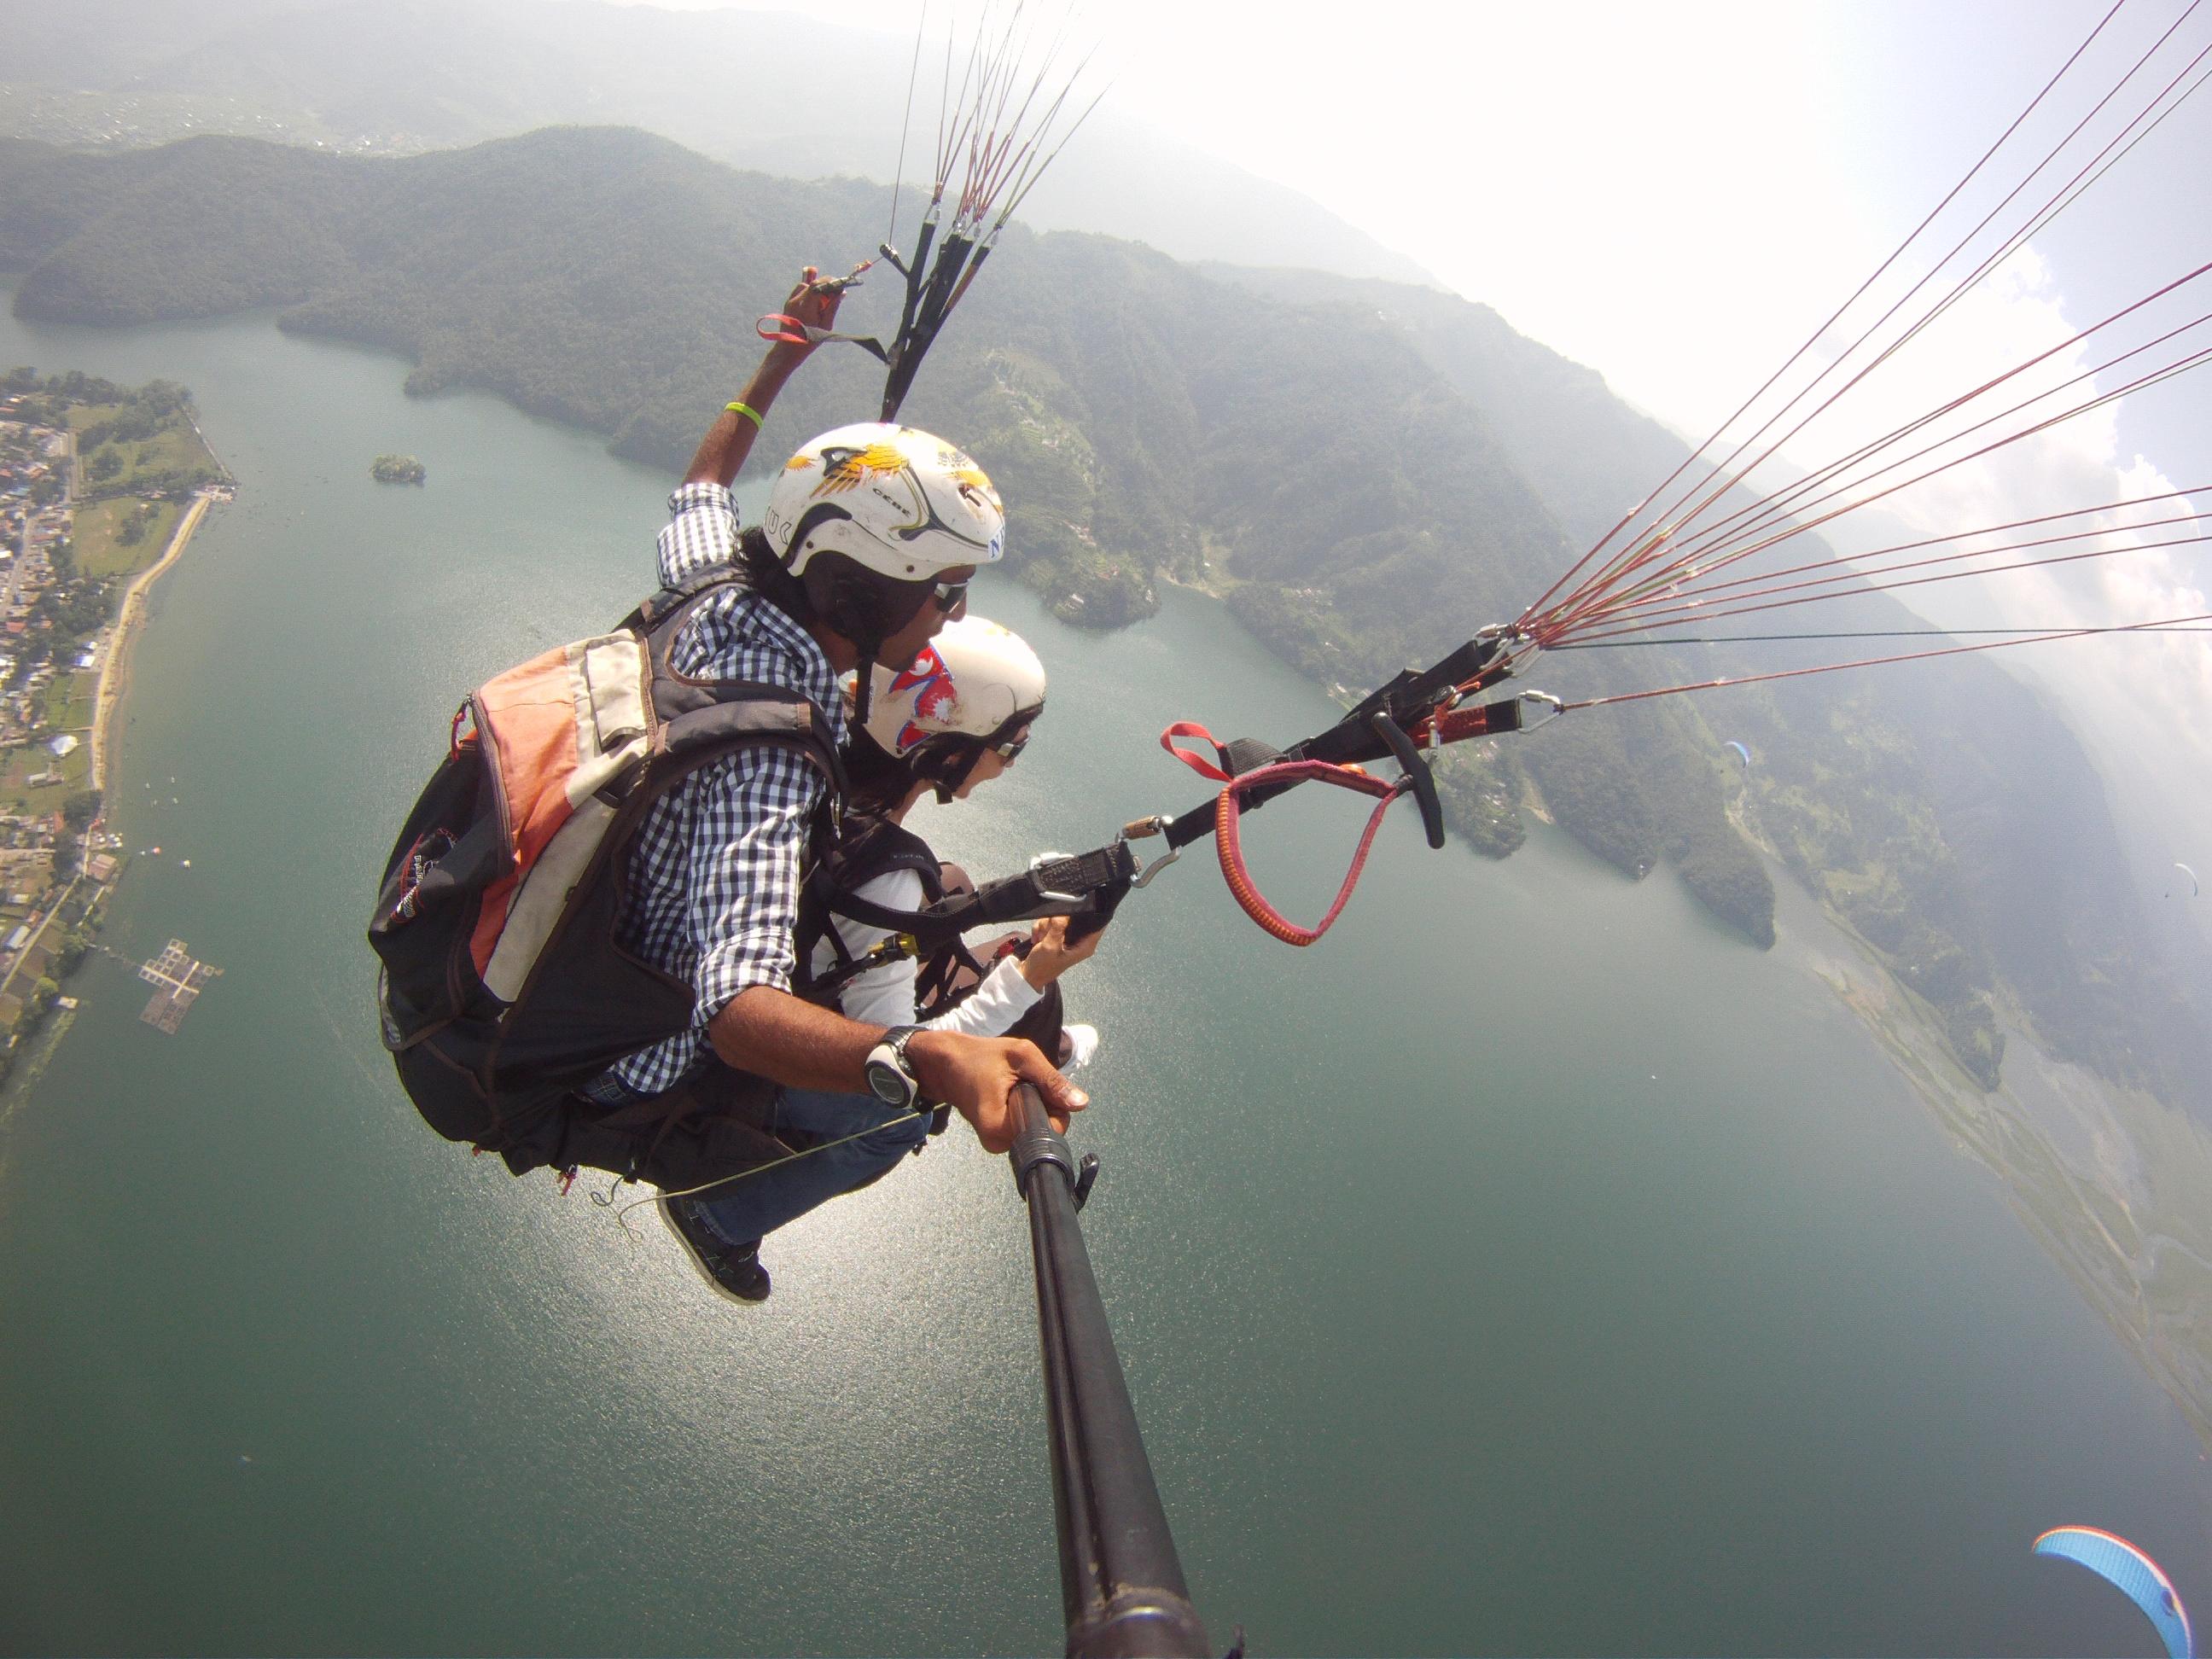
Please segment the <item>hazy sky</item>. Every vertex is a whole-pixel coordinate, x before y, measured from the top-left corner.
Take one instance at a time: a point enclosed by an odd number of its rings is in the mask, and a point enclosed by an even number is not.
[[[1784,358],[1930,209],[2095,25],[2110,0],[1564,0],[1340,5],[1238,0],[1077,0],[1074,33],[1098,40],[1116,106],[1311,197],[1547,343],[1601,370],[1620,394],[1699,439]],[[2212,88],[2142,145],[1911,360],[1886,372],[1882,413],[1923,409],[2212,258]],[[1917,527],[1933,533],[2212,481],[2212,368],[1893,504]],[[2166,808],[2212,824],[2212,635],[2033,647],[2007,657],[2057,684],[2129,775],[2164,778],[2181,793]],[[2192,548],[1960,587],[1987,621],[2127,620],[2212,610],[2212,558]],[[777,9],[912,35],[919,0],[791,0]],[[2187,9],[2187,0],[2129,0],[2105,41],[2142,45]],[[1957,626],[1936,588],[1912,597]],[[2053,373],[2087,366],[2077,351]]]
[[[1711,424],[1777,362],[1961,172],[2095,21],[2104,0],[1685,1],[1666,3],[1453,3],[1376,0],[1354,7],[1282,0],[1077,0],[1075,33],[1099,42],[1115,106],[1313,198],[1559,349],[1601,368],[1622,394],[1685,427]],[[2130,223],[2147,264],[2177,264],[2205,220],[2170,197]],[[911,34],[920,0],[791,0],[776,9]],[[2179,173],[2190,149],[2179,131],[2131,171]],[[2212,208],[2212,181],[2191,180],[2193,205]],[[2130,0],[2169,19],[2183,0]],[[709,0],[660,0],[700,10]]]

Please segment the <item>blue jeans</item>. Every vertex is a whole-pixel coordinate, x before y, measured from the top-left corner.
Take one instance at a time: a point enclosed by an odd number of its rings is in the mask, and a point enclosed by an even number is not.
[[[910,1116],[874,1097],[780,1087],[770,1109],[770,1131],[796,1130],[835,1145],[750,1173],[701,1196],[699,1201],[709,1225],[732,1244],[757,1240],[836,1196],[850,1192],[881,1176],[926,1137],[927,1115]]]

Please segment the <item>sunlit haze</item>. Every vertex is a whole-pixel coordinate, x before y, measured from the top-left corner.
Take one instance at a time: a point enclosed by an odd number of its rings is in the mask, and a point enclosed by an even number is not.
[[[1121,1],[1071,10],[1071,36],[1094,40],[1115,106],[1316,201],[1531,336],[1603,373],[1615,391],[1696,441],[1721,422],[1912,229],[2089,33],[2106,8],[2064,0],[1946,6],[1738,3],[1316,6]],[[2209,186],[2191,160],[2206,143],[2208,111],[2187,106],[1917,352],[1868,388],[1866,418],[1931,406],[2198,264]],[[1924,534],[2200,484],[2212,428],[2188,384],[2126,401],[1885,505]],[[2201,778],[2212,761],[2212,661],[2199,636],[2057,647],[2005,654],[2016,667],[2069,690],[2074,708],[2129,759],[2124,773]],[[1948,623],[2130,622],[2207,611],[2207,561],[2193,546],[2066,574],[1925,589],[1909,597]],[[813,19],[912,33],[921,9],[908,0],[805,0],[787,9]],[[2182,8],[2153,7],[2130,38],[2145,42]],[[2093,362],[2076,349],[2053,362],[2054,376]],[[1799,445],[1787,453],[1808,467],[1828,457]],[[933,35],[954,12],[931,8]]]
[[[2212,1599],[2212,0],[0,0],[0,1654],[1188,1652],[2106,1654],[2182,1650]],[[1068,1110],[1055,1151],[1023,1085]]]
[[[2059,1],[1949,7],[1930,21],[1923,8],[1690,0],[1680,4],[1443,5],[1386,1],[1358,8],[1121,0],[1073,10],[1074,35],[1094,40],[1113,103],[1258,174],[1299,190],[1563,353],[1601,368],[1622,396],[1702,436],[1899,240],[2087,31],[2102,9]],[[801,0],[781,9],[836,23],[911,33],[922,8],[913,0]],[[2180,228],[2143,220],[2134,229],[2179,249]],[[933,34],[952,9],[931,8]]]

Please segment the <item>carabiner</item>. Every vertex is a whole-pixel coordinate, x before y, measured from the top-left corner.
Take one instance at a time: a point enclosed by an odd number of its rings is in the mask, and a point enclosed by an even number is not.
[[[1181,857],[1182,848],[1175,848],[1149,864],[1131,881],[1133,890],[1145,888],[1154,877]]]
[[[842,293],[852,288],[862,285],[860,280],[862,275],[873,265],[873,259],[862,259],[846,275],[841,277],[820,277],[809,285],[810,291],[818,293]]]
[[[1565,706],[1559,697],[1537,690],[1524,690],[1518,695],[1517,701],[1521,706],[1519,730],[1525,734],[1565,712]]]

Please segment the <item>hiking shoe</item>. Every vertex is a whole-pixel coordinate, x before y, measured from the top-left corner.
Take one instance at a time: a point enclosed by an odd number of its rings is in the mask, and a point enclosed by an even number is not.
[[[656,1201],[661,1217],[708,1285],[726,1298],[747,1304],[765,1301],[770,1291],[770,1275],[758,1260],[758,1240],[738,1246],[724,1241],[707,1221],[703,1206],[690,1198],[662,1196]]]

